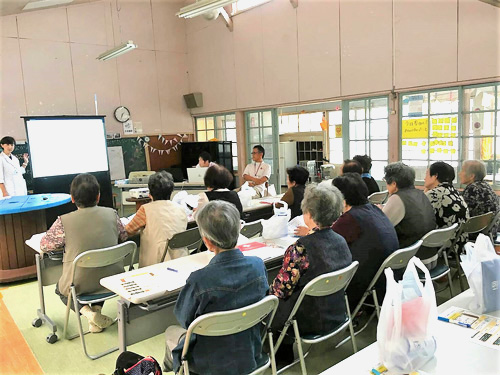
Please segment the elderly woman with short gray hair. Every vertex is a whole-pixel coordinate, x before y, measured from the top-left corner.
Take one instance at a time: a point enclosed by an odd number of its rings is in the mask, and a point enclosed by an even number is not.
[[[302,290],[306,284],[317,276],[344,268],[352,263],[351,253],[347,244],[343,237],[331,230],[331,225],[343,212],[343,196],[337,188],[330,186],[309,185],[306,189],[301,206],[305,223],[314,232],[299,239],[286,250],[282,266],[270,287],[270,292],[280,299],[279,307],[272,325],[274,329],[278,330],[282,328]],[[346,311],[343,290],[332,295],[321,298],[314,298],[306,297],[297,313],[301,334],[324,334],[332,330],[345,320]],[[285,341],[280,348],[287,348],[277,353],[284,356],[290,352],[290,344]]]
[[[413,244],[419,240],[427,233],[432,230],[436,229],[436,221],[433,208],[429,200],[421,190],[415,188],[414,184],[415,178],[415,170],[401,162],[396,162],[388,165],[384,168],[385,175],[384,179],[390,196],[386,204],[383,208],[383,211],[392,223],[397,233],[400,248],[404,248]],[[419,252],[420,259],[427,259],[427,252]]]
[[[486,169],[484,163],[478,160],[468,160],[463,162],[461,170],[459,174],[460,183],[467,185],[463,192],[463,197],[468,207],[470,216],[471,217],[491,212],[495,214],[500,210],[500,206],[498,197],[488,183],[484,181],[486,174]],[[498,222],[492,228],[491,232],[492,232],[495,239],[498,228]]]
[[[179,369],[185,331],[196,318],[206,313],[236,309],[255,303],[265,297],[268,291],[267,272],[263,262],[260,258],[244,255],[236,246],[240,229],[240,214],[234,205],[225,201],[217,200],[208,203],[199,211],[197,219],[201,236],[209,251],[215,254],[206,267],[191,273],[177,300],[174,313],[181,326],[170,326],[166,331],[166,353],[164,361],[165,368],[177,372]],[[190,344],[190,371],[199,374],[211,373],[221,375],[244,374],[252,372],[263,359],[262,355],[259,325],[236,334],[218,337],[198,336]],[[234,354],[228,357],[228,353]]]

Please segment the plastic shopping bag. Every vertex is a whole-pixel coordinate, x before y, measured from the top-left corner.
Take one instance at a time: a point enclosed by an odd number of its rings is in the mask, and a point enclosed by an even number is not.
[[[433,358],[436,348],[436,342],[433,336],[435,322],[437,322],[437,309],[434,288],[429,272],[420,259],[413,257],[409,262],[402,279],[399,283],[395,281],[392,269],[388,268],[384,271],[387,279],[387,291],[383,302],[377,330],[377,338],[380,360],[388,370],[395,374],[406,374],[418,370]],[[418,279],[417,266],[425,275],[426,281],[424,286]]]
[[[262,224],[263,228],[262,235],[264,239],[275,239],[287,236],[288,234],[288,222],[291,216],[291,212],[288,208],[288,203],[281,201],[273,203],[274,209],[274,215],[270,219],[266,220],[262,220]],[[284,206],[280,208],[276,208],[276,203],[280,203]]]
[[[256,195],[256,190],[249,186],[248,180],[247,182],[246,182],[242,185],[240,190],[238,193],[238,195],[242,204],[242,207],[247,207],[249,206],[254,195]]]
[[[474,298],[468,308],[477,313],[487,313],[493,311],[500,310],[500,256],[496,253],[489,237],[483,234],[479,234],[476,240],[475,244],[470,242],[465,244],[466,253],[461,255],[461,265],[467,278],[469,284],[474,294]]]

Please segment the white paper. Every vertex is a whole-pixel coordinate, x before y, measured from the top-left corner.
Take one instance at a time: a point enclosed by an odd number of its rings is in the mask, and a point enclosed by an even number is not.
[[[42,232],[44,233],[35,234],[29,239],[25,241],[26,245],[27,245],[34,250],[40,253],[41,253],[40,244],[41,240],[45,234],[47,232]]]

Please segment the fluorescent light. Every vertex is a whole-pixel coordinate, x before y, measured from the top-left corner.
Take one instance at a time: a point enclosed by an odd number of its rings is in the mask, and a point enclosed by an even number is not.
[[[97,57],[98,60],[105,61],[111,59],[137,48],[137,45],[133,43],[134,42],[129,40],[129,41],[112,49],[105,52]]]
[[[23,11],[25,10],[29,10],[47,7],[65,4],[73,2],[73,0],[40,0],[38,1],[33,1],[28,3],[24,6]]]
[[[201,0],[180,9],[180,10],[176,15],[181,18],[192,18],[213,10],[223,7],[230,4],[238,0]]]

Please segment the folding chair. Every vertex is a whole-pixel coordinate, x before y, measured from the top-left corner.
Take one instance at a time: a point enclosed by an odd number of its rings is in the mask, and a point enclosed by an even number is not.
[[[457,233],[455,238],[450,247],[450,249],[455,249],[455,245],[462,234],[467,233],[465,234],[477,233],[482,231],[489,227],[493,220],[494,216],[494,212],[490,212],[485,214],[475,216],[468,219],[460,228]],[[462,251],[454,251],[455,255],[455,259],[458,277],[460,284],[462,293],[465,289],[463,283],[463,279],[461,269],[459,256]]]
[[[497,224],[500,220],[500,211],[498,211],[488,226],[488,227],[485,228],[482,233],[490,237],[491,240],[494,245],[495,242],[497,233],[492,233],[491,231],[494,225]]]
[[[189,255],[198,251],[202,243],[202,239],[198,227],[187,230],[176,234],[168,241],[165,247],[164,253],[161,259],[162,263],[165,259],[169,249],[172,250],[176,250],[186,248],[188,249]]]
[[[368,201],[373,204],[382,204],[386,201],[389,194],[389,193],[386,189],[385,191],[372,193],[369,197],[368,195]]]
[[[451,297],[453,297],[454,293],[452,285],[452,280],[449,267],[446,250],[450,244],[453,236],[456,234],[459,224],[456,223],[447,228],[433,230],[422,237],[422,246],[433,248],[437,248],[436,254],[432,257],[422,261],[424,264],[435,261],[441,256],[444,260],[445,265],[439,264],[437,265],[429,271],[432,281],[436,280],[446,275],[448,279],[448,285]],[[419,272],[420,281],[425,282],[425,276]]]
[[[263,230],[262,222],[260,220],[249,223],[245,223],[243,227],[241,229],[240,234],[248,238],[256,237],[261,235]]]
[[[347,267],[337,271],[318,276],[309,282],[302,290],[293,308],[275,345],[275,353],[277,352],[283,340],[290,325],[292,325],[299,355],[299,359],[281,369],[279,373],[283,372],[299,361],[300,361],[301,369],[303,375],[307,375],[305,360],[305,356],[307,356],[308,352],[304,355],[303,351],[302,344],[316,344],[332,337],[343,331],[348,326],[352,336],[354,333],[347,295],[345,291],[356,271],[360,262],[354,261]],[[299,324],[295,316],[305,296],[318,297],[324,297],[335,293],[343,289],[347,313],[346,320],[332,331],[323,335],[300,335]],[[355,354],[357,349],[355,338],[352,343]]]
[[[66,312],[64,328],[64,337],[67,339],[72,339],[80,336],[83,349],[87,357],[94,360],[115,351],[119,349],[117,346],[95,355],[90,355],[87,350],[84,335],[88,333],[83,331],[81,319],[79,312],[82,304],[91,304],[105,301],[116,296],[114,292],[109,292],[97,294],[77,294],[77,288],[79,287],[74,285],[74,276],[77,267],[84,268],[97,268],[112,265],[122,261],[136,250],[136,244],[132,241],[128,241],[121,244],[106,248],[86,251],[78,255],[73,261],[73,279],[70,287],[70,291],[66,308]],[[71,337],[67,337],[70,308],[73,299],[75,312],[77,315],[78,329],[79,333]]]
[[[380,306],[376,291],[376,285],[380,277],[383,275],[386,268],[391,268],[394,270],[406,268],[409,261],[418,251],[422,243],[421,239],[414,244],[408,247],[396,251],[388,256],[379,268],[377,272],[368,286],[361,299],[354,310],[351,316],[355,317],[363,305],[376,308],[366,323],[361,329],[337,344],[336,348],[342,345],[363,331],[369,324],[376,314],[378,320],[380,316]],[[375,304],[364,303],[370,294],[372,297]]]
[[[278,306],[278,298],[275,296],[267,296],[255,303],[245,307],[233,310],[209,313],[198,317],[190,324],[186,333],[181,359],[181,368],[179,374],[189,375],[189,366],[187,358],[188,354],[190,338],[192,334],[196,334],[200,336],[223,336],[230,335],[242,332],[259,324],[265,320],[266,327],[270,327]],[[259,367],[247,375],[254,375],[259,374],[271,366],[273,375],[276,375],[276,367],[271,329],[267,328],[262,337],[262,344],[266,338],[266,330],[270,349],[270,357],[265,358],[264,363],[259,364]]]

